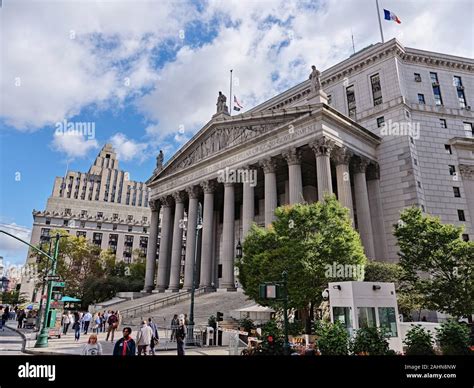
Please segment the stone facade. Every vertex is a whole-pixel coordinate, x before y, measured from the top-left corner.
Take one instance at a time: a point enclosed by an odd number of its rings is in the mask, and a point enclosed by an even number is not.
[[[244,237],[253,221],[263,227],[273,221],[275,207],[285,204],[321,200],[325,193],[335,193],[341,203],[349,209],[369,259],[397,261],[397,249],[392,232],[402,209],[412,205],[420,206],[425,212],[442,217],[442,221],[464,225],[466,238],[473,234],[474,208],[474,144],[470,127],[474,121],[469,105],[474,99],[474,60],[407,48],[394,39],[386,43],[373,45],[321,73],[321,89],[312,88],[310,79],[257,106],[249,111],[232,117],[225,112],[219,112],[146,183],[150,187],[155,219],[162,213],[161,237],[169,242],[160,246],[158,271],[155,267],[155,247],[149,246],[145,290],[176,290],[177,276],[184,277],[184,287],[190,289],[194,255],[191,249],[186,249],[185,268],[179,275],[173,265],[173,253],[181,248],[181,238],[172,238],[173,233],[182,233],[176,225],[190,212],[193,226],[198,202],[203,206],[203,228],[199,239],[195,239],[195,228],[181,224],[187,239],[197,244],[196,283],[199,287],[233,290],[238,286],[238,276],[234,271],[235,247]],[[232,178],[243,176],[239,172],[248,174],[256,170],[256,183]],[[222,180],[223,171],[232,179]]]
[[[66,230],[72,235],[85,237],[103,249],[111,249],[115,252],[117,259],[131,264],[133,257],[132,251],[139,250],[145,255],[147,251],[149,230],[151,226],[151,212],[148,204],[149,190],[143,182],[130,181],[129,173],[119,169],[117,156],[111,145],[107,143],[102,149],[87,173],[68,171],[65,177],[59,177],[55,178],[52,195],[48,199],[45,211],[32,210],[34,219],[30,244],[35,245],[48,241],[49,232],[58,229]],[[32,297],[34,288],[33,282],[25,278],[22,282],[21,291]],[[35,256],[26,259],[27,265],[35,262]],[[157,230],[153,230],[153,234],[156,238]],[[157,241],[153,240],[156,247]]]

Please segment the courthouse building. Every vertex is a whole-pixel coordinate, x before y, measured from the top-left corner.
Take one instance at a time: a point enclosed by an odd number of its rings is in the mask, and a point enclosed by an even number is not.
[[[68,171],[65,177],[56,177],[53,188],[52,195],[48,198],[46,209],[42,211],[33,210],[33,216],[34,220],[30,244],[35,245],[49,242],[50,232],[56,229],[62,229],[73,235],[85,237],[103,250],[110,249],[116,254],[117,260],[122,260],[127,263],[131,263],[134,257],[133,251],[146,255],[148,243],[148,235],[150,223],[149,190],[143,182],[131,181],[128,172],[119,169],[119,163],[116,153],[110,144],[106,144],[102,149],[87,173]],[[23,276],[21,290],[31,297],[34,293],[34,280]],[[36,257],[29,252],[26,265],[36,263]],[[48,248],[47,244],[42,247]]]
[[[474,116],[469,104],[474,104],[474,63],[472,59],[407,48],[394,39],[388,42],[372,45],[321,73],[314,68],[310,79],[239,115],[229,116],[223,95],[218,96],[218,113],[161,168],[157,169],[147,183],[150,188],[151,219],[145,290],[177,291],[183,278],[185,290],[191,288],[195,247],[197,243],[196,281],[200,287],[232,290],[239,285],[234,266],[238,241],[242,241],[253,221],[262,226],[272,223],[276,206],[320,200],[327,193],[334,193],[342,204],[349,209],[355,228],[359,231],[367,258],[386,261],[397,261],[397,248],[392,226],[398,222],[401,210],[412,205],[419,206],[424,212],[441,217],[442,221],[464,226],[464,239],[474,238]],[[223,172],[229,177],[238,172],[256,173],[256,180],[249,183],[221,179]],[[203,209],[203,225],[199,239],[196,239],[196,216],[201,205]],[[181,257],[183,233],[187,233],[184,266]],[[186,215],[189,227],[183,228],[182,221]]]

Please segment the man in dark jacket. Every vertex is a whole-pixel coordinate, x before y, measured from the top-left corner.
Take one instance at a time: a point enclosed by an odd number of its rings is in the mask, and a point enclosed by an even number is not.
[[[136,356],[136,345],[134,340],[130,336],[132,331],[130,327],[125,327],[123,330],[123,338],[119,339],[116,343],[114,347],[113,354],[115,356]]]

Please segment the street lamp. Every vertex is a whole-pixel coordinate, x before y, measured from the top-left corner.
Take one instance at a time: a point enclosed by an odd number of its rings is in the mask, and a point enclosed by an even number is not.
[[[45,292],[45,280],[43,277],[42,286],[42,291],[41,291],[39,307],[36,323],[36,327],[39,329],[41,324],[41,320],[43,304],[43,296]],[[48,254],[50,257],[51,253],[52,245],[52,241],[51,236],[47,235],[47,241],[49,241],[49,245]],[[45,271],[46,276],[48,275],[49,269],[49,260],[48,262]]]
[[[199,233],[203,226],[202,217],[202,207],[201,203],[198,203],[197,215],[196,228],[196,232],[194,252],[193,265],[192,279],[191,296],[190,313],[189,317],[188,340],[192,337],[192,344],[194,344],[194,308],[195,288],[196,270],[196,266],[198,251],[198,247]]]
[[[50,301],[52,293],[52,280],[48,280],[48,284],[47,297],[45,309],[45,318],[43,322],[43,326],[41,331],[38,337],[36,342],[35,347],[40,348],[48,347],[48,336],[47,319],[49,314],[50,306]],[[52,266],[51,277],[55,275],[56,268],[58,255],[59,251],[59,241],[61,237],[68,237],[56,234],[55,239],[55,247],[53,257],[40,249],[29,243],[19,238],[18,237],[3,230],[0,230],[0,233],[3,233],[29,246],[36,251],[45,256],[52,261]]]
[[[242,247],[240,239],[239,238],[236,248],[236,258],[240,260],[243,256]]]

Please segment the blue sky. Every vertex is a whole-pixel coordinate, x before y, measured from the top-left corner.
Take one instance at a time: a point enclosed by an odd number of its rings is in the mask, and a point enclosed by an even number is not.
[[[234,92],[246,109],[306,79],[312,63],[322,70],[346,58],[352,53],[351,36],[353,32],[357,50],[380,40],[374,0],[341,0],[301,1],[276,0],[260,1],[103,1],[52,2],[4,0],[0,13],[1,32],[0,189],[0,227],[27,239],[32,225],[32,209],[44,209],[55,176],[63,175],[66,169],[86,171],[103,144],[110,141],[118,151],[122,169],[129,171],[133,180],[148,180],[154,167],[157,152],[162,148],[167,159],[214,114],[217,93],[220,89],[228,96],[229,70],[234,69]],[[380,0],[381,7],[395,12],[402,21],[401,25],[383,21],[386,41],[396,36],[406,46],[473,57],[472,23],[473,5],[469,0],[448,1],[424,0],[410,1]],[[55,135],[55,124],[64,120],[71,122],[94,122],[95,138]],[[19,243],[0,237],[0,254],[10,263],[24,263],[26,251]]]

